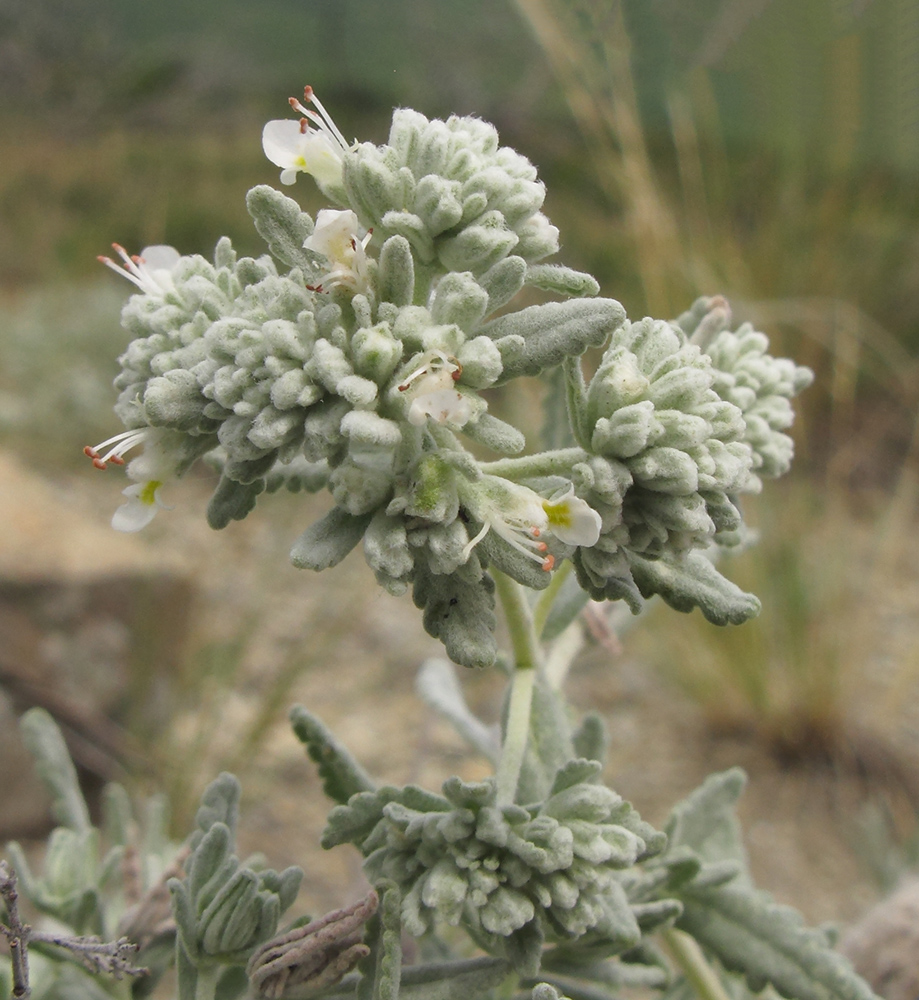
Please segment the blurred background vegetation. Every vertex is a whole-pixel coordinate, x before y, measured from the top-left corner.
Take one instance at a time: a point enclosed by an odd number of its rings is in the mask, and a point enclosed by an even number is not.
[[[870,770],[879,759],[899,775],[916,767],[918,743],[908,707],[918,704],[919,647],[904,623],[915,619],[916,408],[919,383],[919,7],[914,0],[279,0],[163,0],[143,4],[112,0],[3,0],[0,17],[0,443],[60,468],[111,427],[109,381],[124,340],[116,319],[125,290],[95,262],[115,239],[133,251],[158,242],[205,254],[226,233],[243,253],[263,251],[244,209],[244,192],[255,183],[277,183],[276,170],[261,154],[263,121],[287,115],[286,98],[311,83],[348,137],[383,141],[393,106],[409,104],[427,115],[476,114],[497,124],[503,140],[535,161],[548,187],[547,213],[562,233],[564,263],[590,270],[631,315],[676,316],[699,294],[727,294],[739,319],[750,319],[771,334],[776,349],[816,368],[818,380],[802,402],[795,476],[770,487],[752,515],[763,526],[763,543],[737,566],[736,577],[761,595],[766,609],[758,623],[720,631],[692,616],[641,630],[635,647],[703,707],[713,727],[747,731],[785,759],[807,758]],[[295,192],[307,209],[319,206],[308,181]]]

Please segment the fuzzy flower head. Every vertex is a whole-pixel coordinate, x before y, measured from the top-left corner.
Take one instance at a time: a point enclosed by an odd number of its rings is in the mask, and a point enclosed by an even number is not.
[[[370,259],[365,250],[372,236],[372,231],[361,235],[358,219],[354,211],[322,209],[318,214],[314,231],[304,243],[304,248],[319,254],[326,258],[331,266],[312,289],[320,292],[329,290],[334,287],[342,287],[357,293],[367,294],[370,289]]]
[[[553,536],[565,545],[590,547],[596,544],[600,534],[601,516],[574,493],[573,488],[548,500],[527,487],[493,476],[486,476],[469,489],[463,500],[469,512],[483,526],[466,547],[466,557],[491,532],[528,559],[539,564],[542,570],[548,572],[555,568],[556,558],[548,550],[546,535]]]
[[[120,265],[108,256],[99,256],[98,260],[120,275],[126,278],[148,295],[158,298],[175,291],[173,273],[181,255],[171,246],[157,245],[144,248],[140,255],[129,255],[123,247],[116,243],[112,246],[124,263]]]
[[[303,116],[299,122],[289,119],[269,121],[264,127],[262,138],[263,149],[268,159],[282,169],[280,179],[283,184],[292,185],[300,172],[312,175],[323,190],[340,188],[343,156],[349,147],[342,134],[308,85],[304,91],[304,101],[314,107],[308,108],[296,98],[289,98],[290,106]]]

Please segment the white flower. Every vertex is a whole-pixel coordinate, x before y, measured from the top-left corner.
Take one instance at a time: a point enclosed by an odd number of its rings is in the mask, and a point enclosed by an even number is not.
[[[372,231],[361,236],[357,215],[353,211],[322,209],[318,214],[315,228],[312,234],[304,243],[304,248],[325,256],[331,265],[331,270],[321,277],[319,281],[312,289],[318,291],[325,291],[334,286],[346,287],[355,292],[365,293],[369,291],[370,266],[366,248],[372,236]]]
[[[574,495],[573,486],[564,494],[548,500],[527,487],[493,476],[485,476],[468,491],[463,501],[471,515],[484,526],[463,550],[465,559],[491,529],[524,556],[540,564],[543,570],[550,571],[555,567],[555,557],[548,553],[548,546],[542,536],[548,532],[565,544],[589,547],[599,541],[601,516],[584,501]]]
[[[563,543],[578,546],[591,547],[597,543],[601,531],[602,521],[600,514],[580,498],[575,495],[573,485],[562,495],[542,502],[543,509],[546,513],[548,529]]]
[[[99,256],[98,260],[139,287],[142,291],[150,295],[160,297],[175,290],[172,273],[182,256],[172,246],[160,245],[149,246],[143,249],[140,255],[129,255],[123,247],[114,242],[113,247],[124,262],[123,267],[107,256]]]
[[[423,363],[397,387],[400,392],[411,391],[411,401],[408,413],[408,421],[415,426],[422,426],[429,417],[438,423],[461,427],[467,423],[473,414],[473,405],[470,398],[457,390],[455,384],[462,374],[462,368],[456,360],[450,358],[441,350],[432,350],[423,355]]]
[[[111,523],[114,529],[125,532],[139,531],[151,521],[159,508],[170,509],[160,500],[159,491],[165,481],[175,474],[175,462],[159,447],[160,433],[151,427],[122,432],[95,446],[84,448],[84,452],[98,469],[105,470],[109,462],[119,465],[125,465],[124,455],[131,449],[143,445],[143,453],[131,461],[126,470],[128,477],[136,481],[121,492],[130,499],[116,510]]]
[[[130,499],[116,510],[112,518],[111,524],[114,529],[123,532],[137,532],[150,523],[159,508],[170,509],[160,500],[159,491],[163,483],[155,479],[146,482],[133,484],[121,492]]]
[[[313,175],[320,187],[337,187],[341,185],[343,155],[350,147],[308,85],[304,91],[304,100],[314,106],[316,110],[309,109],[293,97],[288,100],[291,106],[303,115],[299,122],[290,119],[269,121],[264,127],[262,138],[263,149],[268,159],[282,169],[280,179],[283,184],[293,184],[299,171]]]

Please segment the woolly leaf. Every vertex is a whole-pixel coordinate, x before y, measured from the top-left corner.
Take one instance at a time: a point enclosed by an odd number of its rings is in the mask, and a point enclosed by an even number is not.
[[[258,185],[247,193],[247,207],[257,230],[266,242],[275,257],[293,267],[301,267],[310,272],[315,268],[314,257],[304,250],[303,245],[314,229],[314,222],[308,214],[303,212],[297,202],[267,185]]]
[[[416,562],[416,572],[413,584],[413,599],[416,606],[424,609],[423,624],[428,633],[442,642],[452,660],[462,666],[483,667],[492,665],[497,657],[497,645],[494,635],[496,620],[494,608],[494,584],[490,577],[482,573],[478,560],[474,555],[454,573],[441,575],[432,573],[422,564]]]
[[[657,593],[672,607],[686,613],[698,607],[707,620],[717,625],[740,624],[757,615],[762,607],[755,595],[744,592],[720,573],[705,555],[697,551],[692,551],[680,558],[650,560],[629,552],[633,579],[645,599]]]
[[[557,775],[574,756],[570,726],[565,705],[561,696],[548,685],[542,677],[537,677],[534,687],[529,730],[526,753],[518,785],[516,800],[520,802],[533,802],[542,800],[546,797]]]
[[[479,284],[488,294],[489,300],[486,314],[490,314],[511,300],[523,286],[527,270],[526,262],[520,256],[509,256],[495,264],[477,279]]]
[[[356,793],[374,791],[375,785],[342,744],[338,742],[321,721],[300,704],[290,710],[290,719],[295,735],[304,745],[309,756],[317,765],[325,794],[334,801],[345,804]]]
[[[410,244],[404,237],[396,235],[386,240],[381,248],[378,273],[379,287],[378,294],[380,302],[390,302],[398,306],[405,306],[411,304],[414,292],[414,264]]]
[[[535,375],[560,363],[568,357],[580,355],[589,347],[602,345],[610,334],[621,325],[625,318],[625,311],[619,303],[611,299],[592,298],[559,303],[553,302],[529,307],[491,321],[482,328],[481,332],[490,336],[497,342],[500,350],[502,337],[523,338],[524,345],[522,354],[518,354],[516,345],[513,353],[504,357],[504,369],[498,385],[522,375]]]
[[[547,291],[570,296],[596,296],[599,290],[599,283],[590,274],[559,265],[538,264],[528,267],[525,284]]]
[[[125,845],[131,840],[131,828],[133,817],[129,796],[124,787],[116,783],[110,783],[105,787],[103,795],[103,827],[107,841],[113,845]]]
[[[20,718],[20,727],[24,743],[35,760],[36,769],[52,798],[52,812],[59,823],[73,831],[87,831],[91,829],[91,823],[87,807],[81,791],[75,768],[60,730],[51,715],[43,709],[33,707]]]
[[[747,864],[746,852],[743,845],[740,825],[734,809],[746,782],[746,776],[740,768],[732,769],[709,776],[702,785],[674,807],[665,828],[671,850],[683,846],[689,847],[704,860],[710,862],[733,861],[745,871]]]
[[[804,927],[798,911],[773,903],[767,894],[729,884],[722,887],[700,890],[690,887],[680,895],[685,909],[677,925],[718,957],[727,970],[743,973],[751,989],[757,993],[770,984],[783,996],[795,1000],[876,1000],[871,989],[854,971],[847,959],[831,949],[824,932]]]
[[[517,454],[522,451],[526,443],[523,434],[515,427],[487,413],[483,413],[478,419],[465,425],[463,431],[470,438],[501,454]]]
[[[401,937],[401,893],[393,883],[385,883],[380,886],[380,906],[367,923],[366,940],[371,952],[358,964],[362,975],[357,988],[357,1000],[399,1000],[402,956]]]
[[[570,357],[565,359],[562,369],[565,375],[567,408],[570,425],[577,443],[583,448],[590,449],[593,425],[589,414],[588,389],[578,357]]]
[[[196,831],[191,838],[192,847],[196,847],[201,835],[208,832],[215,823],[222,823],[227,827],[231,836],[235,834],[238,819],[241,790],[238,779],[228,772],[223,772],[207,786],[202,796],[195,820]]]
[[[300,536],[291,549],[290,558],[294,566],[319,571],[335,566],[345,558],[361,539],[372,518],[372,514],[354,516],[336,505],[323,518],[313,524]]]
[[[582,758],[602,763],[606,761],[607,752],[609,744],[609,736],[605,722],[600,715],[593,713],[587,713],[573,735],[574,753]]]
[[[480,957],[471,959],[409,966],[403,969],[398,1000],[468,1000],[486,996],[506,978],[510,971],[509,964],[500,958]]]
[[[448,661],[432,658],[423,662],[416,680],[416,690],[425,702],[449,720],[460,735],[464,738],[487,759],[496,765],[500,754],[498,734],[474,715],[468,707],[452,666]]]
[[[223,474],[208,504],[207,512],[208,525],[217,530],[227,527],[232,520],[242,520],[255,508],[257,496],[265,490],[265,480],[259,479],[244,485]]]

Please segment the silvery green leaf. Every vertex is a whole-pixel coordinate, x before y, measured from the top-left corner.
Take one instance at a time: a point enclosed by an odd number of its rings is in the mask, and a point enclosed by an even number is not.
[[[490,336],[500,345],[504,337],[522,337],[524,342],[523,356],[504,356],[505,368],[498,385],[523,375],[535,375],[562,362],[567,358],[580,355],[589,347],[602,345],[611,333],[621,325],[625,318],[624,308],[615,300],[598,298],[561,302],[552,302],[528,307],[493,320],[483,326],[481,332]]]
[[[75,831],[89,830],[91,826],[88,810],[80,788],[75,768],[60,730],[49,713],[43,709],[33,707],[21,716],[20,727],[24,743],[34,759],[36,769],[52,798],[52,812],[59,823]]]
[[[384,213],[382,220],[385,230],[403,238],[408,242],[420,262],[424,264],[430,264],[434,259],[435,253],[433,240],[422,219],[416,213],[389,210]]]
[[[424,609],[423,624],[430,635],[441,640],[452,660],[460,665],[472,667],[492,666],[497,656],[497,646],[494,631],[496,620],[494,608],[494,583],[488,575],[483,573],[474,552],[467,562],[453,573],[442,575],[431,573],[423,563],[416,564],[416,574],[413,583],[413,599],[416,606]]]
[[[489,531],[476,546],[476,550],[485,564],[494,567],[524,586],[534,590],[545,590],[551,581],[551,573],[544,569],[541,562],[536,562],[494,531]]]
[[[488,294],[469,273],[448,273],[438,281],[430,307],[432,319],[438,324],[455,324],[468,333],[476,329],[485,315],[488,305]]]
[[[205,423],[204,410],[209,401],[202,393],[198,380],[192,372],[183,368],[176,368],[148,381],[143,396],[143,411],[150,426],[166,427],[180,431],[195,431]]]
[[[191,894],[199,911],[208,905],[238,868],[238,860],[231,854],[233,843],[233,836],[227,825],[222,822],[214,822],[204,834],[198,839],[191,857],[187,865],[187,883]]]
[[[704,554],[693,550],[681,558],[652,560],[630,553],[629,558],[635,583],[645,599],[657,593],[673,608],[686,613],[698,607],[707,620],[717,625],[740,624],[757,615],[761,608],[759,600],[753,595],[745,592],[724,577]]]
[[[559,265],[536,264],[528,267],[525,284],[547,291],[574,297],[595,296],[599,291],[599,283],[590,274]]]
[[[633,904],[632,911],[643,933],[647,934],[666,925],[670,925],[679,918],[683,911],[683,904],[677,899],[662,899],[645,903]]]
[[[488,293],[489,299],[486,315],[490,314],[509,302],[523,287],[527,271],[527,265],[523,258],[516,256],[507,256],[479,276],[477,280],[481,287]]]
[[[321,840],[321,845],[326,849],[345,843],[353,843],[361,849],[383,816],[383,808],[386,803],[398,799],[398,790],[387,786],[374,792],[362,792],[354,794],[346,803],[335,807],[329,812]]]
[[[103,827],[107,841],[113,845],[124,845],[129,842],[131,835],[130,827],[133,821],[133,814],[128,793],[121,784],[111,783],[105,786],[103,794]]]
[[[471,712],[467,705],[452,665],[447,661],[435,658],[424,660],[419,670],[416,681],[416,690],[424,701],[448,719],[465,739],[496,766],[500,752],[498,732],[480,720]]]
[[[588,939],[588,943],[579,942],[565,943],[545,953],[540,972],[547,980],[565,982],[570,979],[595,983],[610,987],[648,987],[658,989],[667,985],[669,968],[663,957],[653,958],[649,955],[641,954],[642,946],[612,960],[608,960],[602,945],[596,948]]]
[[[746,783],[746,775],[737,767],[711,775],[686,798],[674,807],[665,828],[672,849],[682,846],[690,847],[705,862],[734,862],[745,872],[747,867],[747,859],[735,807]]]
[[[207,511],[208,524],[216,530],[227,527],[232,520],[243,520],[255,507],[257,497],[265,490],[265,482],[262,478],[246,484],[235,481],[224,473],[208,504]]]
[[[609,743],[609,736],[606,725],[602,717],[595,713],[586,713],[572,737],[575,754],[580,757],[605,764]]]
[[[540,965],[544,941],[544,936],[541,926],[538,921],[531,921],[523,926],[519,931],[504,939],[506,957],[519,975],[532,977],[537,975]]]
[[[238,779],[228,772],[223,772],[209,784],[202,795],[200,804],[195,817],[195,831],[190,841],[192,848],[196,847],[202,836],[216,823],[223,823],[232,837],[235,833],[238,820],[241,789]]]
[[[532,990],[530,1000],[571,1000],[571,998],[563,996],[553,985],[547,982],[542,982],[535,985]]]
[[[380,252],[378,275],[378,301],[392,303],[397,306],[406,306],[413,302],[415,278],[414,269],[414,261],[410,244],[406,238],[396,234],[385,241]]]
[[[515,233],[507,228],[503,216],[498,211],[489,211],[480,216],[477,222],[464,228],[457,235],[439,239],[439,260],[448,271],[462,272],[467,270],[476,273],[484,272],[507,255],[517,246],[519,239]]]
[[[537,677],[534,688],[527,748],[518,786],[516,802],[536,802],[546,798],[558,773],[574,755],[570,725],[565,704],[559,693],[551,689],[542,677]]]
[[[314,225],[312,218],[301,210],[297,202],[267,185],[258,185],[249,191],[247,197],[247,207],[257,230],[266,242],[276,258],[293,267],[301,267],[310,272],[315,268],[315,257],[303,249],[304,242],[313,233]]]
[[[456,181],[432,173],[421,177],[416,186],[413,206],[415,210],[424,221],[429,232],[435,236],[451,228],[459,222],[463,214],[463,207],[458,198],[460,184]]]
[[[727,970],[743,973],[751,990],[758,993],[770,983],[781,996],[796,1000],[877,1000],[870,988],[854,971],[848,960],[832,949],[822,931],[805,927],[798,911],[774,903],[765,893],[729,884],[716,888],[698,890],[688,887],[680,894],[685,909],[676,926],[693,936],[705,948],[714,953]]]
[[[524,448],[526,443],[524,435],[515,427],[487,413],[482,413],[478,418],[466,424],[463,428],[463,432],[470,438],[501,454],[519,454]]]
[[[489,995],[489,991],[497,987],[511,972],[508,963],[502,959],[488,956],[464,960],[408,966],[403,969],[399,1000],[471,1000]]]
[[[190,959],[197,957],[196,918],[193,902],[186,882],[177,878],[171,878],[167,884],[170,893],[172,913],[180,940],[184,950]]]
[[[566,358],[563,365],[566,383],[566,396],[569,421],[577,443],[584,449],[590,449],[593,427],[589,410],[588,389],[578,356]]]
[[[290,719],[295,735],[303,743],[310,758],[317,763],[325,794],[334,801],[345,804],[355,793],[374,791],[375,785],[342,744],[337,740],[319,719],[302,706],[298,705],[291,708]]]
[[[257,921],[257,913],[251,914],[252,907],[259,909],[258,896],[258,877],[247,869],[238,869],[230,879],[226,881],[198,918],[196,930],[200,944],[206,954],[215,956],[237,949],[233,933],[227,933],[238,929],[237,925],[241,920],[250,934]],[[253,915],[256,919],[250,920]]]
[[[400,986],[402,968],[401,921],[401,893],[393,883],[385,883],[377,888],[381,896],[379,908],[367,923],[366,942],[370,948],[370,954],[360,962],[358,967],[363,976],[357,985],[356,1000],[398,1000],[401,995]]]
[[[360,541],[373,515],[354,516],[336,505],[323,518],[313,524],[300,536],[291,549],[290,558],[294,566],[319,571],[329,568],[341,562]]]

